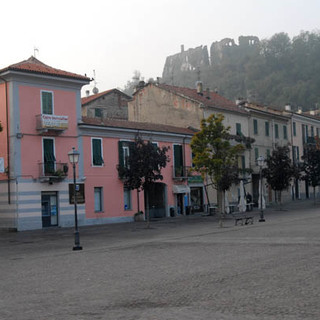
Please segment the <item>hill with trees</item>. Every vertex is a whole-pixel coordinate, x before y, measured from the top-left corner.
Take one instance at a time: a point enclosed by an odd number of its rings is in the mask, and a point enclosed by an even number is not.
[[[291,39],[286,33],[277,33],[269,39],[260,40],[254,36],[240,36],[237,45],[233,39],[225,39],[211,44],[209,57],[207,46],[202,46],[185,51],[182,45],[180,53],[167,57],[162,76],[163,83],[194,88],[196,81],[202,80],[204,88],[209,88],[217,91],[224,96],[232,100],[239,98],[244,98],[251,102],[282,108],[289,103],[295,110],[300,106],[303,110],[320,109],[320,31],[304,31]]]

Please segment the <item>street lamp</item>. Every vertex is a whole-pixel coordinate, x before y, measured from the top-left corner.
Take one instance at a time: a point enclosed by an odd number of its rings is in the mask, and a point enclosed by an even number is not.
[[[76,164],[78,163],[80,154],[73,146],[72,151],[68,152],[69,161],[73,166],[73,177],[74,205],[75,228],[74,234],[75,240],[75,244],[73,248],[73,250],[82,250],[82,248],[80,245],[80,240],[78,228],[77,208],[76,186]]]
[[[263,204],[262,200],[263,198],[262,189],[263,191],[262,184],[262,168],[264,164],[265,160],[263,156],[259,156],[257,159],[257,162],[260,169],[260,218],[259,222],[265,222],[263,210]]]

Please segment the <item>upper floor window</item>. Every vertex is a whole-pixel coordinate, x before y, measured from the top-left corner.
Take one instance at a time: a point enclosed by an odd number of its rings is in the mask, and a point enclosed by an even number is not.
[[[296,136],[296,122],[293,122],[293,135]]]
[[[174,150],[174,171],[175,177],[183,176],[183,155],[182,145],[175,145],[173,146]]]
[[[52,138],[44,138],[43,141],[43,154],[44,170],[45,174],[47,174],[54,173],[55,169],[56,158],[55,157],[55,148],[54,144],[55,140]]]
[[[241,135],[242,134],[241,131],[241,123],[236,123],[236,135]]]
[[[286,139],[288,138],[287,133],[287,127],[285,124],[283,127],[283,138]]]
[[[275,138],[279,138],[279,131],[278,124],[275,124]]]
[[[267,120],[265,123],[265,135],[268,136],[269,136],[269,123]]]
[[[311,137],[314,137],[314,128],[315,127],[311,126]]]
[[[253,130],[255,135],[259,134],[258,133],[258,123],[257,119],[253,119]]]
[[[102,139],[100,138],[92,138],[92,162],[93,166],[102,166],[104,162],[103,160],[102,143]]]
[[[135,142],[125,141],[119,141],[118,143],[119,161],[119,166],[122,167],[130,169],[129,168],[129,163],[130,149],[133,147],[134,143]]]
[[[46,114],[50,115],[54,114],[53,105],[53,92],[47,91],[41,91],[41,108],[42,114]]]

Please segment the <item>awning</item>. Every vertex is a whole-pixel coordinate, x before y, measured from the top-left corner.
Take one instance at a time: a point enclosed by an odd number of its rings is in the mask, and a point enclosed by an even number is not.
[[[173,185],[173,193],[190,193],[190,187],[187,185]]]

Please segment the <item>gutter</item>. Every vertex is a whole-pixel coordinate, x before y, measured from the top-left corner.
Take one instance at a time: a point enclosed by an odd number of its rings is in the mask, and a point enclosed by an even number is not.
[[[7,144],[7,173],[8,179],[7,177],[8,187],[8,204],[11,204],[11,198],[10,179],[10,155],[9,136],[9,128],[8,109],[8,92],[7,94],[8,88],[8,83],[6,79],[0,76],[0,79],[4,81],[5,85],[5,90],[6,108],[6,126]]]

